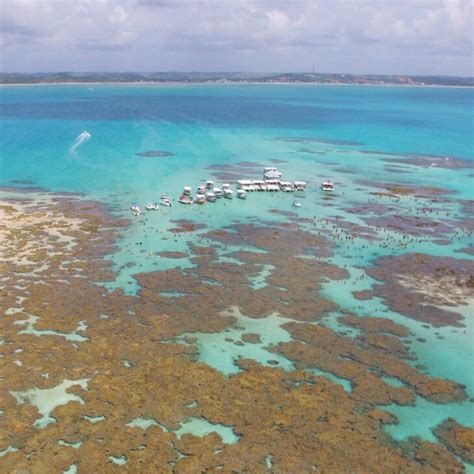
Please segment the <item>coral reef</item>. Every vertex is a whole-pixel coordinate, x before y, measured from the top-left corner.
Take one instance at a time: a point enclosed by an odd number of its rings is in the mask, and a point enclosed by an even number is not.
[[[320,252],[331,253],[333,245],[326,237],[301,230],[297,224],[237,225],[200,235],[189,247],[193,267],[134,275],[141,288],[137,295],[127,295],[120,289],[110,291],[98,282],[110,281],[114,276],[107,256],[115,250],[114,243],[127,222],[113,217],[102,205],[78,197],[30,192],[20,199],[0,202],[1,223],[0,356],[0,467],[3,472],[62,472],[74,465],[78,472],[198,472],[221,469],[225,472],[437,472],[462,472],[463,467],[453,453],[465,456],[445,434],[439,435],[447,445],[414,441],[405,445],[394,442],[382,427],[397,420],[377,406],[392,403],[411,404],[416,394],[438,403],[466,398],[462,387],[454,382],[432,378],[417,371],[409,362],[412,357],[402,339],[408,335],[404,327],[379,318],[359,318],[355,315],[343,315],[340,321],[361,331],[361,335],[350,339],[322,325],[321,318],[338,308],[319,294],[324,281],[347,278],[346,271],[319,258]],[[234,360],[240,370],[230,377],[200,361],[199,333],[217,333],[235,327],[236,315],[225,311],[234,306],[251,319],[276,314],[293,321],[282,325],[292,339],[267,348],[269,360],[278,353],[295,362],[296,370],[267,367],[248,359]],[[230,429],[236,439],[230,442],[216,432],[205,435],[179,434],[180,427],[193,418]],[[312,375],[307,369],[314,367],[351,381],[352,391],[347,391],[329,377]],[[253,289],[248,278],[261,272],[262,264],[272,268],[263,287]],[[240,343],[262,346],[260,334],[243,331]],[[383,382],[383,375],[398,378],[405,385],[397,388]],[[218,262],[218,249],[238,263]],[[179,229],[197,229],[194,223],[178,221]],[[180,292],[180,296],[162,297],[159,292]],[[56,396],[39,397],[46,390]],[[163,254],[169,258],[183,255]]]

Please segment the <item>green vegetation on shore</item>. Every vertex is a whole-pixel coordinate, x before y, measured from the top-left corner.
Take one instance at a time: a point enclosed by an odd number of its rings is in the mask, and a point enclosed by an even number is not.
[[[474,87],[474,77],[428,76],[388,75],[366,75],[315,73],[255,73],[231,72],[216,72],[212,73],[200,72],[168,72],[146,73],[128,72],[106,73],[101,72],[83,73],[59,72],[57,73],[0,73],[0,84],[27,84],[60,83],[89,83],[112,82],[116,83],[135,82],[139,83],[160,82],[204,83],[209,82],[231,82],[244,83],[248,82],[269,83],[359,84],[374,85],[412,85],[455,86]]]

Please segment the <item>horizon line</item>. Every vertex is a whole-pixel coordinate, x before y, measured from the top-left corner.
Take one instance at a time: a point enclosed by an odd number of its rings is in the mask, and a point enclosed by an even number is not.
[[[440,77],[451,78],[474,79],[474,75],[427,74],[391,73],[373,73],[369,72],[363,73],[337,72],[319,72],[291,71],[269,72],[261,71],[255,72],[242,70],[234,71],[216,70],[212,71],[200,70],[173,70],[151,71],[127,70],[105,71],[96,70],[88,71],[58,70],[53,71],[32,71],[28,72],[8,71],[0,71],[0,75],[28,75],[51,74],[72,74],[76,75],[93,74],[139,74],[143,75],[152,74],[230,74],[273,75],[296,74],[311,76],[326,75],[349,76],[380,76],[403,77],[403,76],[423,78],[424,77]]]

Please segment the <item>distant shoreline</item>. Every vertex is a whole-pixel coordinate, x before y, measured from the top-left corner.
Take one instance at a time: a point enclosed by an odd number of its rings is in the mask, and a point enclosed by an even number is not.
[[[323,82],[287,81],[235,81],[227,80],[225,81],[218,80],[214,81],[203,81],[199,82],[187,81],[93,81],[89,82],[79,81],[56,82],[18,83],[0,83],[0,88],[5,87],[13,87],[26,86],[30,87],[37,86],[53,86],[57,85],[64,86],[70,85],[75,86],[81,85],[86,86],[108,85],[127,86],[133,85],[138,86],[154,86],[161,85],[166,86],[170,85],[193,86],[218,85],[224,86],[229,85],[286,85],[291,86],[295,85],[302,86],[332,86],[375,87],[428,88],[449,88],[470,89],[474,88],[474,85],[456,85],[434,84],[410,84],[388,83],[381,84],[379,83],[345,83]]]

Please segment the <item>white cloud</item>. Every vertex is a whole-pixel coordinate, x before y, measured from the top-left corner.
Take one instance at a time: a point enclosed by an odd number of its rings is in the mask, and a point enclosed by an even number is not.
[[[472,0],[279,0],[0,0],[0,36],[2,47],[1,67],[5,70],[26,70],[30,69],[69,70],[123,69],[150,70],[176,69],[187,70],[308,70],[315,61],[319,70],[349,72],[385,72],[470,74],[472,66]],[[450,70],[443,69],[446,60],[450,65]]]

